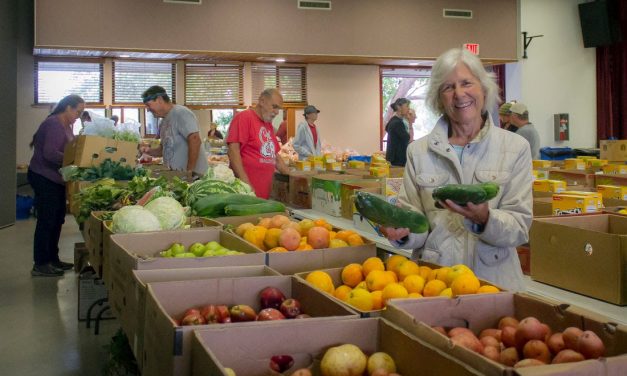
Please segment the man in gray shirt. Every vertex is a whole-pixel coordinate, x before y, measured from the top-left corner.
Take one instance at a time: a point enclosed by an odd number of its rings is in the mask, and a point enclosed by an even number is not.
[[[201,141],[197,119],[191,110],[181,105],[176,105],[171,102],[164,88],[157,86],[152,86],[142,94],[143,102],[151,113],[156,117],[162,118],[159,131],[161,142],[159,147],[146,152],[154,156],[163,156],[163,164],[173,170],[187,171],[188,175],[203,175],[207,172],[208,164],[206,155]]]
[[[529,113],[526,105],[519,103],[514,103],[510,108],[511,115],[510,118],[510,123],[517,128],[516,134],[517,134],[523,137],[529,142],[531,151],[532,159],[540,159],[540,155],[539,151],[540,147],[540,138],[538,133],[533,124],[529,122]]]

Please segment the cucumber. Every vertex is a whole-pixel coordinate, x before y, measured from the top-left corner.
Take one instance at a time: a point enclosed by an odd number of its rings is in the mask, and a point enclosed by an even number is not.
[[[369,220],[373,222],[386,227],[403,228],[409,228],[410,232],[415,233],[423,233],[428,231],[429,225],[427,218],[420,214],[413,211],[397,207],[380,198],[366,192],[356,192],[355,205],[360,214]]]
[[[497,196],[500,187],[494,183],[483,183],[481,184],[449,184],[436,188],[432,193],[433,200],[442,201],[449,199],[459,205],[464,206],[469,202],[475,204],[479,204],[488,201]]]
[[[254,204],[247,205],[241,204],[230,204],[225,207],[225,214],[228,216],[237,216],[252,215],[264,213],[281,212],[285,212],[285,206],[281,203],[276,201],[268,200],[266,202]]]
[[[217,194],[211,194],[199,199],[192,205],[192,209],[195,215],[203,217],[219,217],[225,215],[225,206],[233,204],[249,205],[263,203],[267,200],[248,195],[227,193],[219,193]]]

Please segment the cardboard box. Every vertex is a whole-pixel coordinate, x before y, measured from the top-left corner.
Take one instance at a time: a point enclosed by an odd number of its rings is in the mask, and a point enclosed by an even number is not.
[[[547,160],[534,160],[532,161],[533,169],[551,168],[552,166],[552,162]]]
[[[392,204],[396,204],[396,199],[401,189],[403,182],[403,178],[394,178],[390,177],[383,180],[382,185],[382,192],[386,197],[387,201]]]
[[[377,318],[354,320],[333,320],[321,321],[301,320],[293,325],[277,327],[260,326],[231,328],[227,331],[209,327],[195,332],[192,345],[192,375],[226,375],[224,367],[232,368],[237,375],[256,376],[267,376],[270,357],[277,354],[292,354],[295,358],[295,365],[290,371],[313,364],[312,374],[319,375],[319,365],[316,359],[320,359],[328,348],[339,344],[352,343],[368,354],[383,350],[394,359],[398,372],[404,376],[433,375],[477,375],[477,371],[416,338],[389,321]],[[251,346],[251,343],[263,343],[263,346]]]
[[[342,164],[339,162],[327,162],[325,165],[325,170],[328,171],[342,171]]]
[[[75,243],[74,248],[74,266],[73,268],[76,273],[80,273],[83,269],[89,265],[89,252],[84,242],[78,242],[80,243]]]
[[[627,200],[627,186],[600,185],[597,185],[596,190],[602,195],[603,199],[623,200]]]
[[[591,187],[595,186],[595,174],[588,173],[583,171],[571,170],[551,170],[549,173],[549,178],[553,180],[560,180],[566,182],[566,186],[578,186]]]
[[[358,317],[353,311],[329,299],[327,294],[316,289],[291,276],[268,276],[264,277],[231,278],[153,283],[147,285],[145,327],[151,330],[144,330],[143,375],[190,375],[191,343],[194,331],[218,326],[222,330],[229,331],[240,326],[246,326],[248,330],[253,327],[268,327],[274,330],[280,327],[290,328],[301,320],[287,320],[190,326],[175,326],[172,316],[179,318],[188,308],[212,304],[232,305],[243,304],[251,306],[256,312],[260,309],[258,293],[267,286],[277,287],[288,297],[296,298],[301,304],[301,310],[313,317],[305,320],[309,322],[324,321],[330,317]],[[241,339],[251,343],[247,335]],[[253,347],[265,348],[265,345]],[[272,340],[266,337],[263,341]],[[267,366],[262,371],[267,372]]]
[[[289,193],[289,175],[282,174],[275,171],[272,183],[272,188],[270,197],[275,200],[284,203],[288,203]]]
[[[89,262],[96,272],[101,279],[103,275],[102,267],[103,263],[103,224],[102,215],[107,212],[101,211],[92,211],[90,216],[84,223],[84,237],[89,254]]]
[[[66,145],[64,152],[63,166],[71,165],[75,165],[79,167],[87,167],[98,166],[106,159],[132,165],[136,164],[138,149],[138,143],[126,141],[115,140],[103,137],[87,135],[80,135],[71,142]]]
[[[362,180],[350,175],[324,174],[320,175],[312,176],[311,187],[312,195],[312,207],[313,209],[329,215],[338,217],[341,216],[341,184],[344,182],[358,182]]]
[[[266,266],[242,266],[240,267],[223,267],[176,269],[132,270],[133,276],[130,284],[126,286],[121,314],[118,318],[123,329],[128,339],[141,371],[142,367],[144,335],[144,324],[146,304],[147,285],[150,283],[223,278],[246,277],[273,276],[281,274]]]
[[[552,204],[552,197],[545,197],[541,198],[533,198],[533,217],[545,216],[549,216],[553,215]]]
[[[406,300],[393,299],[382,316],[422,340],[475,369],[484,375],[496,376],[507,375],[584,375],[625,374],[627,363],[627,357],[618,355],[627,353],[627,327],[611,324],[609,319],[556,301],[540,299],[524,294],[501,293],[503,294],[469,295],[453,299],[441,298]],[[529,316],[535,317],[556,332],[571,326],[579,327],[583,330],[592,330],[601,338],[606,346],[606,356],[615,357],[616,365],[614,372],[622,368],[622,373],[606,373],[606,359],[590,360],[574,363],[569,363],[513,369],[492,361],[462,346],[454,345],[449,339],[430,327],[435,326],[442,326],[446,328],[461,326],[467,327],[478,335],[485,328],[497,328],[499,319],[504,316],[513,316],[520,320]]]
[[[604,159],[610,161],[627,161],[627,140],[600,140],[600,159]]]
[[[615,174],[627,174],[627,165],[625,164],[608,164],[602,167],[602,169],[603,173],[606,174],[610,175]]]
[[[564,195],[573,195],[584,196],[593,198],[595,202],[597,207],[597,211],[600,211],[604,207],[602,194],[595,190],[590,191],[574,190],[567,189],[559,194]]]
[[[107,306],[107,291],[103,279],[98,278],[94,271],[90,270],[86,270],[79,275],[78,284],[78,320],[83,321],[87,320],[88,312],[92,319],[96,318],[100,310]],[[102,318],[113,318],[113,312],[109,309],[103,313]],[[95,305],[89,313],[90,307],[95,304]],[[99,300],[103,302],[100,304],[96,304]]]
[[[253,245],[233,234],[214,227],[185,230],[125,234],[115,234],[110,237],[111,245],[108,253],[110,278],[106,281],[109,291],[112,308],[118,315],[124,307],[120,303],[124,298],[125,290],[124,286],[131,284],[133,270],[167,269],[260,265],[266,265],[265,254]],[[205,243],[211,241],[217,241],[226,248],[243,252],[243,255],[190,258],[171,258],[155,257],[159,252],[164,250],[174,243],[180,243],[187,247],[196,242]]]
[[[535,169],[531,171],[533,172],[532,173],[535,181],[537,179],[541,179],[543,180],[548,179],[549,174],[547,170],[537,170]]]
[[[289,188],[288,190],[289,194],[288,203],[293,206],[299,208],[311,209],[312,205],[311,182],[313,176],[317,174],[317,172],[290,172],[289,177]]]
[[[566,170],[585,170],[586,166],[586,162],[583,160],[575,158],[568,158],[564,160],[563,167]]]
[[[586,167],[588,169],[597,169],[607,165],[609,162],[608,160],[600,159],[594,158],[596,157],[590,157],[592,158],[585,159]]]
[[[531,276],[535,280],[619,305],[627,305],[627,217],[609,214],[596,214],[590,215],[547,218],[537,218],[533,220],[530,235],[530,247],[534,252],[531,261]]]
[[[552,200],[552,215],[558,216],[575,214],[590,213],[594,213],[598,211],[596,198],[580,195],[572,195],[560,193],[561,194],[554,194]]]
[[[366,168],[366,163],[363,161],[354,160],[350,160],[347,164],[347,167],[351,169],[358,169],[365,170]]]
[[[542,192],[553,192],[557,193],[561,192],[566,189],[566,182],[559,180],[542,180],[538,179],[538,180],[533,181],[533,191]]]
[[[627,186],[627,175],[623,175],[617,174],[613,175],[599,174],[595,176],[595,186],[602,185]]]
[[[370,167],[369,170],[369,175],[375,177],[389,177],[390,175],[390,170],[388,166],[384,166],[382,167]]]
[[[93,182],[87,181],[71,181],[66,183],[66,196],[70,213],[75,217],[78,217],[80,210],[80,200],[77,194],[83,189],[93,184]]]
[[[352,219],[354,211],[355,213],[354,198],[355,190],[362,188],[374,188],[381,187],[381,182],[373,179],[369,180],[354,182],[347,182],[341,183],[340,192],[341,190],[341,216],[347,219]]]
[[[296,170],[299,171],[311,171],[312,169],[312,163],[309,161],[297,161],[295,162]]]

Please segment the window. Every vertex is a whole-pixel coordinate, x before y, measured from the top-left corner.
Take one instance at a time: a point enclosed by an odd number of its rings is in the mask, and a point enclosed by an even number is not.
[[[55,103],[64,97],[71,94],[80,95],[87,103],[94,104],[103,104],[103,64],[99,62],[67,61],[36,59],[34,69],[35,78],[34,83],[34,100],[35,104],[46,104]]]
[[[387,139],[387,134],[385,131],[385,126],[393,114],[390,104],[398,98],[408,98],[411,102],[410,107],[416,111],[416,120],[413,125],[414,136],[414,140],[418,139],[428,134],[434,127],[438,117],[427,108],[425,102],[427,87],[428,87],[431,70],[423,68],[414,69],[400,68],[381,68],[381,92],[382,112],[383,116],[382,121],[382,150],[385,150]]]
[[[185,105],[202,107],[221,106],[243,106],[243,66],[231,64],[215,64],[187,63],[185,66]]]
[[[175,102],[175,64],[170,62],[146,62],[124,61],[113,61],[113,103],[120,104],[142,104],[142,99],[141,94],[150,87],[156,85],[162,86],[166,91],[173,102]]]
[[[302,66],[281,66],[262,64],[253,64],[252,69],[253,96],[254,101],[262,91],[269,88],[277,88],[282,94],[284,99],[284,103],[295,104],[307,104],[307,90],[306,67]]]

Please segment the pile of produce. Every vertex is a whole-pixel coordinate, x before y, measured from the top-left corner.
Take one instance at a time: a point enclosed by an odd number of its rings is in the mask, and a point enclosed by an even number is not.
[[[353,231],[349,230],[334,231],[331,225],[325,219],[318,219],[314,220],[306,219],[297,222],[284,215],[276,215],[272,217],[261,218],[257,224],[249,222],[240,225],[234,230],[237,234],[264,251],[273,252],[307,251],[315,249],[338,248],[365,244],[363,238]]]
[[[112,231],[115,233],[127,233],[151,231],[171,230],[181,228],[185,225],[187,217],[186,212],[179,202],[172,198],[167,196],[164,196],[153,199],[144,206],[140,205],[131,205],[120,208],[112,217]]]
[[[227,216],[240,216],[276,212],[285,212],[285,206],[281,203],[270,200],[266,200],[249,195],[234,193],[210,193],[198,199],[191,205],[192,211],[197,216],[213,218]],[[190,190],[195,183],[190,186]]]
[[[233,171],[227,166],[221,164],[209,167],[207,173],[204,177],[189,185],[185,198],[185,205],[192,207],[201,199],[208,196],[219,193],[227,193],[254,196],[254,192],[250,186],[234,176]]]
[[[367,192],[357,192],[355,196],[355,207],[362,216],[375,223],[385,227],[404,228],[409,228],[411,233],[423,233],[428,231],[429,225],[427,218],[421,214],[407,209],[401,208],[391,204],[385,200]]]
[[[436,188],[432,193],[432,196],[435,201],[444,201],[448,199],[459,205],[464,206],[468,203],[479,204],[490,200],[497,196],[500,187],[495,183],[487,182],[489,183],[475,184],[450,184]],[[435,207],[441,207],[438,202]]]
[[[478,336],[467,328],[459,327],[451,329],[447,332],[443,327],[433,327],[440,333],[449,337],[454,344],[465,347],[501,364],[517,368],[540,365],[565,363],[582,361],[588,359],[596,359],[604,355],[605,347],[601,339],[592,331],[583,331],[576,327],[568,327],[562,332],[553,332],[550,327],[534,317],[527,317],[520,321],[513,317],[504,317],[499,320],[497,328],[484,329]]]
[[[283,292],[276,287],[268,286],[259,292],[260,311],[256,312],[251,306],[242,304],[234,305],[229,308],[227,305],[218,305],[210,304],[203,307],[188,308],[180,318],[172,318],[176,325],[182,326],[199,325],[256,321],[265,321],[289,319],[298,319],[309,318],[310,316],[302,312],[300,302],[292,298],[286,298]]]
[[[395,255],[389,258],[386,265],[377,257],[368,258],[361,264],[353,263],[344,267],[341,274],[342,284],[336,288],[330,275],[326,272],[319,270],[309,273],[306,278],[307,282],[362,311],[378,310],[385,307],[389,299],[431,297],[440,296],[452,297],[465,294],[496,293],[500,291],[497,287],[489,285],[481,286],[480,281],[468,267],[462,264],[434,269],[427,266],[420,266],[415,262],[400,255]]]
[[[122,164],[121,162],[113,161],[107,157],[99,166],[83,168],[73,165],[65,166],[59,170],[62,176],[64,181],[93,181],[104,178],[111,178],[117,180],[130,180],[136,176],[147,176],[147,170],[141,167],[134,168],[127,164]]]
[[[172,244],[169,248],[163,251],[159,252],[158,257],[175,258],[184,258],[207,257],[223,256],[244,254],[244,252],[237,251],[228,249],[216,241],[211,241],[205,244],[199,243],[195,243],[191,245],[186,249],[184,245],[177,243]]]

